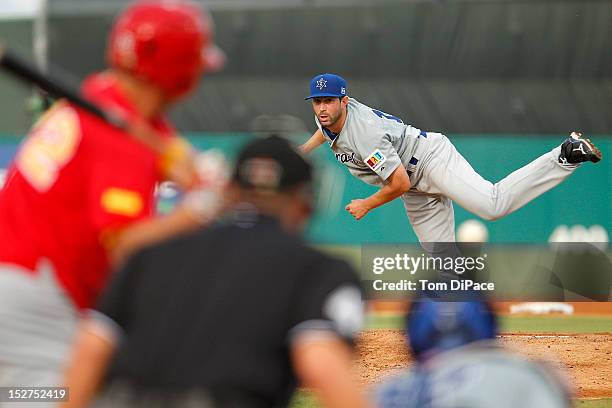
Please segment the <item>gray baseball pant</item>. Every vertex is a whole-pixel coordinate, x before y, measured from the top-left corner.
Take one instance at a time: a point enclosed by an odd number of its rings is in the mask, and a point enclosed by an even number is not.
[[[59,386],[68,357],[77,325],[78,312],[58,282],[52,267],[49,262],[41,262],[34,274],[17,265],[9,264],[0,264],[0,387],[22,387]],[[32,406],[39,408],[55,406],[59,404],[36,402],[31,403],[23,402],[12,403],[0,402],[0,407],[17,407],[24,408]]]
[[[411,179],[417,180],[413,189],[402,196],[407,215],[421,244],[455,241],[455,230],[453,201],[474,214],[486,220],[495,220],[513,212],[559,184],[571,174],[577,166],[564,166],[557,162],[561,147],[556,147],[525,166],[515,171],[494,185],[479,175],[456,149],[447,137],[439,133],[427,133],[428,151]]]

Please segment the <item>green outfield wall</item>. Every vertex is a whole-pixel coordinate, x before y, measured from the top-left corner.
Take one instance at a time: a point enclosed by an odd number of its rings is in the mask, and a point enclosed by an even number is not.
[[[604,160],[596,165],[589,163],[581,167],[565,182],[516,212],[496,221],[491,222],[483,221],[488,228],[490,241],[503,243],[512,242],[520,243],[545,242],[559,225],[582,225],[588,228],[600,224],[611,236],[612,232],[612,161],[606,160],[612,152],[612,139],[605,138],[597,141],[604,154]],[[314,241],[322,243],[351,244],[368,242],[381,243],[403,243],[416,242],[416,237],[409,224],[402,203],[398,200],[373,211],[360,221],[356,221],[343,209],[351,199],[367,197],[376,190],[351,176],[344,166],[338,163],[329,149],[321,148],[314,155],[319,189],[318,202],[318,213],[310,230],[310,235]],[[456,147],[482,176],[493,182],[499,181],[508,174],[559,144],[563,136],[483,136],[458,135],[450,137]],[[232,151],[249,137],[244,135],[216,137],[192,135],[192,139],[200,148],[218,146],[228,152]],[[468,219],[476,217],[456,205],[456,225]]]
[[[559,186],[516,212],[494,222],[481,221],[488,227],[490,241],[500,243],[545,243],[559,225],[582,225],[587,228],[599,225],[612,236],[612,162],[608,159],[612,152],[612,138],[598,138],[597,142],[604,154],[604,160],[596,165],[589,163],[578,169],[575,174]],[[351,199],[367,197],[376,190],[352,177],[344,167],[337,162],[329,149],[321,147],[313,156],[317,173],[317,214],[309,230],[309,236],[314,242],[325,244],[352,245],[362,243],[416,243],[416,237],[411,228],[400,199],[373,211],[360,221],[356,221],[343,209]],[[457,148],[483,177],[494,182],[559,144],[564,136],[483,136],[457,135],[449,137]],[[189,134],[191,141],[200,148],[220,148],[232,158],[240,146],[252,136],[245,134]],[[18,139],[11,137],[1,137],[0,142],[0,166],[4,166],[15,148]],[[477,218],[456,205],[456,221],[457,225],[470,218]],[[296,143],[305,140],[306,134],[295,138]]]

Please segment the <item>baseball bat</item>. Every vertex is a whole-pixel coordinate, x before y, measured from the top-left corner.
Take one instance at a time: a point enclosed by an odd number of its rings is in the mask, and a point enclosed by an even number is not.
[[[112,125],[121,129],[125,130],[129,127],[126,121],[119,117],[101,109],[101,108],[81,96],[79,92],[74,90],[74,87],[69,84],[65,80],[42,73],[34,64],[21,57],[0,44],[0,67],[25,82],[33,84],[45,91],[53,97],[66,99]]]
[[[85,98],[66,80],[43,73],[31,62],[9,50],[0,42],[0,68],[12,74],[23,81],[37,86],[55,98],[62,98],[67,100],[115,127],[125,131],[163,157],[171,161],[170,165],[174,166],[172,178],[181,185],[188,186],[193,184],[193,164],[190,157],[186,153],[191,147],[181,139],[175,138],[171,141],[163,137],[144,121],[130,122],[115,112],[110,112],[101,108]],[[183,165],[179,165],[179,161],[184,161]]]
[[[67,81],[62,78],[43,73],[31,62],[6,48],[3,44],[0,44],[0,67],[22,81],[35,85],[53,97],[65,99],[113,126],[127,132],[158,153],[163,153],[166,147],[166,143],[158,133],[153,129],[143,123],[135,124],[131,123],[117,113],[105,110],[85,98]]]

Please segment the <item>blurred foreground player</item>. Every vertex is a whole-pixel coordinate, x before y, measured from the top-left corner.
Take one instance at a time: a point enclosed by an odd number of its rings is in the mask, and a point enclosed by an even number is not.
[[[222,53],[211,44],[212,27],[210,17],[193,3],[174,1],[148,1],[132,4],[116,19],[108,44],[109,71],[91,76],[84,82],[82,92],[87,98],[107,110],[117,112],[139,126],[153,129],[169,141],[167,154],[155,153],[130,135],[67,103],[59,102],[35,125],[20,149],[7,175],[6,183],[0,194],[0,349],[0,386],[50,386],[59,381],[77,323],[77,310],[92,307],[107,280],[109,264],[140,246],[195,226],[199,208],[185,204],[169,217],[153,219],[155,186],[160,180],[172,177],[184,158],[176,148],[182,144],[164,115],[166,109],[189,94],[197,85],[202,74],[222,62]]]
[[[569,392],[565,381],[556,368],[528,360],[502,348],[494,341],[497,331],[496,317],[489,304],[481,301],[453,302],[434,301],[425,298],[412,303],[408,318],[407,329],[408,340],[417,364],[407,372],[389,380],[378,387],[376,397],[379,408],[483,408],[487,407],[568,408],[572,406]]]
[[[137,253],[115,277],[96,308],[81,325],[66,383],[70,388],[70,403],[65,407],[85,407],[106,377],[97,407],[285,407],[299,383],[313,389],[327,407],[365,407],[365,401],[351,379],[351,347],[362,320],[361,290],[357,276],[345,262],[327,256],[307,246],[297,235],[310,217],[312,209],[311,167],[283,138],[272,137],[252,142],[239,155],[231,187],[237,203],[220,224]]]

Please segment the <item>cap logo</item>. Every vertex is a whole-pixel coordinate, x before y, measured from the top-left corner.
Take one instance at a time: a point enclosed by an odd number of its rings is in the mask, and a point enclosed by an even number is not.
[[[341,87],[341,94],[344,95],[346,94],[346,90],[345,87]]]
[[[321,90],[327,86],[327,82],[322,76],[316,83],[316,87],[320,90]]]

